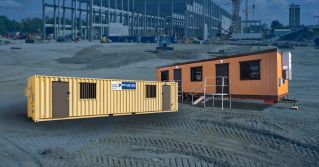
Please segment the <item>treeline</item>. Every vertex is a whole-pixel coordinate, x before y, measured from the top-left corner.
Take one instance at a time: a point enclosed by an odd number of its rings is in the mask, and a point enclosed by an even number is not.
[[[26,33],[40,33],[41,31],[42,23],[42,19],[38,18],[30,18],[24,19],[20,21],[11,20],[5,16],[0,16],[0,34],[5,34],[17,32]]]

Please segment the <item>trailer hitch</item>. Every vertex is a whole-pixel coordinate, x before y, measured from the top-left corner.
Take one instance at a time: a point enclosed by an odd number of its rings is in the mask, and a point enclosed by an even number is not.
[[[291,99],[285,98],[281,100],[284,102],[289,102],[293,103],[293,106],[289,109],[294,110],[299,110],[299,107],[295,104],[299,101],[295,99],[297,98]]]

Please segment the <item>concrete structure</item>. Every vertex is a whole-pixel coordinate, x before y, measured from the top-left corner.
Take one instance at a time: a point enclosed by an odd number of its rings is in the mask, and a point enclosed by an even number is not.
[[[241,29],[239,33],[233,33],[233,35],[231,39],[236,40],[260,40],[263,38],[261,20],[244,20],[246,21],[241,21]]]
[[[241,26],[241,33],[262,33],[262,21],[260,20],[245,20],[244,22],[243,20],[241,24],[244,26]]]
[[[161,35],[163,34],[180,37],[196,37],[203,39],[213,37],[221,31],[221,25],[231,25],[222,22],[231,22],[232,16],[227,11],[223,9],[212,0],[43,0],[43,35],[45,36],[50,33],[54,34],[54,38],[71,34],[73,38],[81,36],[87,39],[98,39],[104,35],[108,36],[113,33],[109,31],[111,23],[118,23],[122,25],[118,28],[125,30],[118,32],[126,32],[127,28],[130,36],[143,36]],[[228,29],[230,27],[222,27]]]
[[[297,5],[293,3],[289,6],[289,26],[292,27],[299,27],[300,25],[300,5]]]
[[[236,33],[230,38],[233,40],[262,40],[263,38],[263,37],[262,33]]]

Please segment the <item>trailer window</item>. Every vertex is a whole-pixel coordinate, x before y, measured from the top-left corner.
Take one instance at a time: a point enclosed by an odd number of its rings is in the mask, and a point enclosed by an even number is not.
[[[156,85],[146,85],[146,98],[156,98]]]
[[[80,99],[96,99],[96,83],[80,83]]]
[[[259,80],[261,79],[260,74],[260,60],[255,60],[257,61],[250,61],[244,62],[240,62],[240,79],[243,80]]]
[[[195,67],[191,68],[191,81],[196,81],[194,82],[198,81],[202,81],[202,67]]]
[[[169,71],[162,71],[161,74],[161,81],[169,81]]]

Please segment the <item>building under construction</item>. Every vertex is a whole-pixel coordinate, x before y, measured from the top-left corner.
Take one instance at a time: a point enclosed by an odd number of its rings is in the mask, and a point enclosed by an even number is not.
[[[232,21],[232,15],[212,0],[43,0],[43,34],[45,38],[50,33],[55,38],[71,35],[73,38],[80,37],[91,40],[100,38],[104,36],[146,36],[167,35],[174,36],[179,38],[184,37],[196,37],[200,39],[205,39],[214,37],[218,34],[229,31]]]

